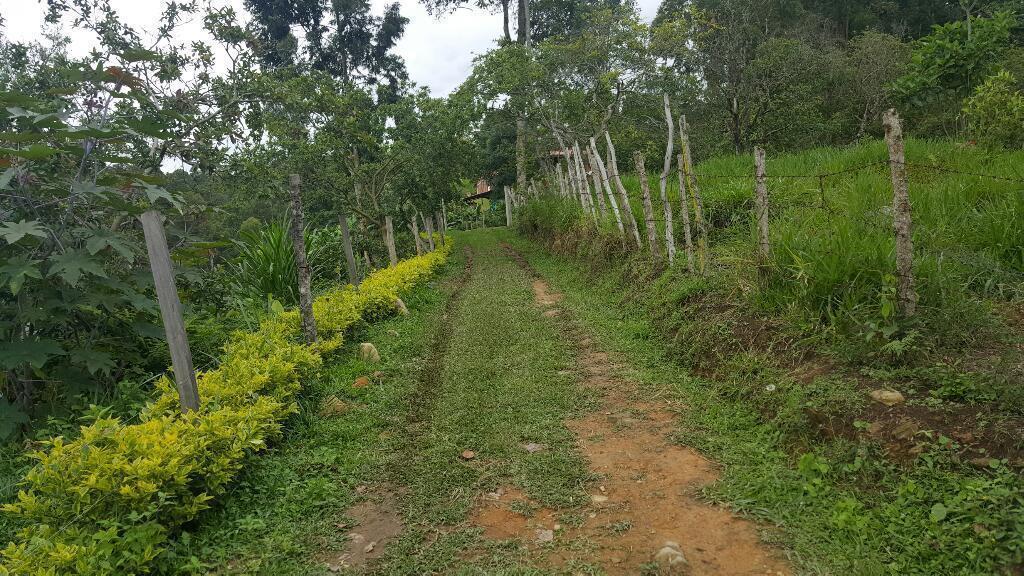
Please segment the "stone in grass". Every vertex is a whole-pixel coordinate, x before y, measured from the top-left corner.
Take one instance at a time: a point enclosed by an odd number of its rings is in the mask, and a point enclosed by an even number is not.
[[[536,529],[536,537],[537,541],[541,543],[546,543],[554,541],[554,531],[549,529]]]
[[[395,307],[398,313],[404,316],[409,314],[409,311],[406,305],[402,299],[396,297],[395,302]]]
[[[679,544],[673,541],[666,541],[663,547],[659,549],[655,555],[654,560],[659,568],[659,573],[666,574],[683,574],[688,564]]]
[[[379,353],[374,344],[366,342],[359,344],[359,358],[364,361],[374,363],[380,362],[381,358]]]
[[[871,391],[870,395],[872,399],[887,406],[892,406],[904,402],[904,397],[900,392],[892,390],[884,390],[880,389]]]
[[[371,384],[371,380],[366,376],[363,376],[356,378],[352,385],[353,388],[366,388]]]
[[[318,413],[320,417],[328,418],[340,415],[344,413],[348,410],[348,405],[336,396],[332,395],[325,398]]]

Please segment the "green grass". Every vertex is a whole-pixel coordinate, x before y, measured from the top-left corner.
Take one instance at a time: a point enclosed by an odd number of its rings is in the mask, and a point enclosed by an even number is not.
[[[618,266],[599,271],[576,259],[557,256],[528,241],[516,239],[515,244],[543,276],[565,295],[564,306],[589,328],[603,347],[630,359],[632,378],[653,390],[667,390],[688,406],[679,429],[679,440],[701,450],[725,466],[721,481],[707,490],[706,497],[727,503],[741,513],[782,527],[782,538],[801,574],[1010,574],[1024,559],[1024,486],[1018,474],[1002,465],[981,472],[959,462],[954,442],[938,435],[922,435],[925,451],[910,465],[893,464],[868,442],[820,438],[799,422],[807,407],[837,411],[853,410],[865,400],[850,384],[833,378],[819,379],[806,387],[787,382],[768,359],[735,349],[726,377],[716,381],[690,376],[669,354],[675,345],[651,319],[651,303],[669,299],[664,291],[700,289],[673,282],[654,283],[641,287],[625,282]]]
[[[373,569],[380,574],[417,574],[440,572],[487,574],[534,574],[526,549],[514,544],[487,542],[463,523],[476,496],[504,485],[516,485],[540,505],[572,507],[586,496],[581,487],[588,474],[563,420],[585,400],[576,389],[572,376],[557,373],[573,366],[573,356],[552,322],[542,318],[533,304],[528,276],[505,256],[494,238],[484,233],[462,234],[441,279],[417,289],[406,301],[412,314],[365,327],[349,342],[372,341],[381,351],[382,364],[369,366],[355,359],[352,346],[341,353],[322,380],[306,384],[300,414],[292,419],[280,444],[251,463],[222,503],[199,518],[162,561],[160,574],[328,574],[322,555],[342,549],[348,531],[336,525],[348,522],[344,512],[361,497],[355,487],[368,484],[397,494],[405,528],[399,538],[387,547],[385,559]],[[317,415],[322,400],[333,393],[351,406],[350,411],[331,419]],[[363,390],[351,389],[353,379],[381,369],[385,377]],[[472,271],[461,285],[465,260],[462,245],[472,249]],[[529,442],[544,443],[549,449],[530,455],[520,445]],[[466,448],[477,452],[474,461],[463,461],[459,456]]]
[[[845,148],[823,148],[768,158],[773,257],[768,278],[759,281],[758,305],[775,313],[798,306],[804,316],[848,332],[861,332],[871,323],[877,332],[898,321],[885,313],[895,273],[891,211],[892,193],[885,143],[873,141]],[[907,140],[906,147],[914,225],[915,269],[921,309],[917,321],[891,327],[901,336],[915,330],[935,346],[961,346],[970,334],[999,326],[987,300],[1021,299],[1024,289],[1024,152],[995,152],[951,142]],[[754,248],[752,155],[715,158],[698,166],[715,261],[720,265],[739,264],[749,269],[755,268]],[[639,185],[636,174],[622,177],[630,192],[633,209],[643,229]],[[676,217],[677,246],[682,246],[679,218],[678,181],[674,173],[669,180],[669,195]],[[662,219],[656,173],[649,174],[657,219]],[[1012,181],[943,172],[929,165],[964,172],[995,175]],[[846,171],[820,179],[813,175]]]

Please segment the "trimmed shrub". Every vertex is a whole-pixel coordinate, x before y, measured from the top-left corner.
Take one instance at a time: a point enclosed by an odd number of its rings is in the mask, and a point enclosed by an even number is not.
[[[170,378],[161,379],[157,398],[146,407],[139,424],[127,424],[106,417],[82,428],[80,437],[68,443],[61,437],[52,438],[44,449],[31,455],[39,462],[29,471],[15,502],[3,506],[3,511],[28,521],[17,542],[9,544],[1,553],[0,575],[85,575],[146,573],[178,526],[193,519],[224,491],[249,456],[264,449],[280,432],[285,418],[298,410],[294,399],[305,379],[316,377],[324,355],[340,347],[345,330],[359,320],[377,318],[394,311],[399,294],[426,278],[445,260],[452,244],[448,241],[443,248],[371,274],[359,288],[348,286],[328,290],[314,302],[314,312],[323,340],[313,347],[299,344],[299,317],[293,309],[267,319],[256,332],[234,334],[226,345],[220,367],[198,375],[201,409],[186,415],[179,414],[177,393]]]

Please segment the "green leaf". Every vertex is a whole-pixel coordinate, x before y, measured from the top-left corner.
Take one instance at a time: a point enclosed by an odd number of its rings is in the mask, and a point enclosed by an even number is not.
[[[930,519],[934,522],[939,522],[946,518],[948,511],[943,503],[937,503],[931,508],[930,515]]]
[[[46,238],[46,233],[40,225],[38,221],[27,221],[23,219],[19,222],[5,222],[0,225],[0,236],[4,237],[8,244],[13,244],[25,237],[30,235],[42,238]]]
[[[40,260],[32,260],[19,256],[8,260],[3,266],[0,266],[0,282],[7,283],[12,291],[12,294],[17,295],[27,278],[41,279],[42,275],[38,266]]]
[[[6,440],[12,437],[20,425],[28,422],[29,419],[27,415],[5,400],[0,400],[0,440]]]
[[[114,366],[113,358],[109,353],[87,347],[72,349],[69,353],[69,357],[73,362],[85,366],[89,373],[95,375],[98,371],[108,375]]]
[[[0,177],[0,190],[10,189],[10,183],[13,179],[17,172],[17,169],[13,167],[6,169]]]
[[[0,368],[10,370],[25,364],[41,369],[51,358],[65,354],[63,349],[56,341],[49,339],[40,340],[28,340],[0,343]]]
[[[144,188],[149,201],[155,206],[158,200],[163,199],[173,205],[177,210],[181,211],[181,200],[179,196],[171,192],[160,186],[154,185],[140,180],[135,183]]]
[[[160,53],[142,48],[125,49],[120,55],[125,61],[129,62],[152,61],[156,61],[160,59]]]
[[[47,273],[48,277],[59,276],[72,286],[76,286],[82,275],[86,273],[105,278],[107,274],[98,261],[82,251],[74,250],[50,258],[51,264]]]
[[[27,148],[19,149],[0,147],[0,154],[16,156],[30,160],[37,160],[46,158],[58,154],[61,150],[42,144],[33,144]]]
[[[92,235],[86,240],[86,247],[91,256],[107,248],[110,248],[120,254],[130,262],[134,262],[136,254],[133,245],[127,241],[121,234],[104,228],[98,228],[90,231]]]

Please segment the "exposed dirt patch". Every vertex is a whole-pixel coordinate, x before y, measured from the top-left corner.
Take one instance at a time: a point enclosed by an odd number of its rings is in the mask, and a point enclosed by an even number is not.
[[[578,363],[585,377],[584,384],[602,393],[600,410],[566,424],[576,435],[579,446],[598,478],[589,488],[592,502],[581,511],[566,511],[579,519],[569,525],[558,524],[559,513],[543,509],[527,515],[520,511],[530,509],[527,503],[515,504],[520,493],[507,489],[507,497],[489,501],[485,498],[472,516],[472,522],[495,539],[515,538],[536,547],[543,563],[561,567],[570,564],[598,565],[606,574],[639,574],[668,542],[677,542],[687,560],[686,574],[704,575],[791,574],[790,566],[761,542],[754,523],[734,517],[728,510],[705,503],[695,496],[697,488],[717,480],[715,466],[693,450],[671,443],[676,413],[682,407],[665,400],[651,398],[622,376],[611,356],[599,350],[563,309],[557,318],[566,337],[576,345]],[[539,278],[532,283],[537,305],[547,311],[562,299]],[[504,247],[511,257],[536,276],[524,259],[509,246]],[[543,545],[551,535],[553,546]]]
[[[361,567],[383,555],[385,547],[402,532],[403,524],[397,505],[397,499],[392,491],[382,490],[371,495],[347,511],[346,516],[351,518],[351,522],[339,523],[337,527],[349,530],[347,543],[342,551],[331,553],[323,556],[322,560],[332,572]]]

